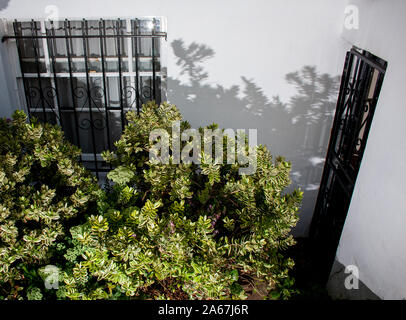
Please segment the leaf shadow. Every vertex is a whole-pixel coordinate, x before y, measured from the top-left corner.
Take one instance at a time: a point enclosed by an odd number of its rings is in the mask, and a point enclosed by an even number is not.
[[[277,94],[271,97],[266,96],[262,88],[257,85],[253,79],[241,77],[242,85],[233,85],[227,88],[219,84],[213,85],[207,83],[208,73],[204,67],[204,63],[215,56],[215,51],[206,45],[194,43],[187,44],[181,39],[173,40],[171,45],[177,64],[181,69],[179,77],[167,77],[167,99],[179,107],[185,118],[194,128],[216,122],[223,128],[242,129],[254,128],[258,130],[258,143],[267,145],[273,155],[283,155],[287,160],[292,162],[291,178],[293,183],[289,189],[300,187],[304,192],[304,197],[299,217],[299,223],[293,231],[294,235],[303,236],[307,235],[313,212],[322,172],[333,119],[340,77],[318,72],[316,66],[306,65],[299,70],[286,74],[285,79],[286,83],[294,87],[296,92],[287,101],[283,101]]]

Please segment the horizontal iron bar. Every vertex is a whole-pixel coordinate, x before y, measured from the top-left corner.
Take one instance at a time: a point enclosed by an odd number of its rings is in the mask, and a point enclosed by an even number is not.
[[[31,72],[32,73],[24,73],[25,78],[48,78],[52,77],[54,73],[40,73],[39,75]],[[67,72],[61,72],[54,75],[59,78],[70,78],[70,74]],[[141,71],[140,70],[139,75],[143,77],[151,77],[152,75],[152,71]],[[74,77],[81,78],[86,77],[86,72],[73,72],[72,74]],[[90,77],[102,77],[104,73],[100,72],[90,72],[88,73]],[[105,72],[105,76],[108,77],[119,77],[119,73],[117,72]],[[129,72],[125,71],[127,72],[122,72],[122,76],[128,77],[132,77],[136,75],[136,73],[134,72]],[[159,76],[161,75],[161,72],[156,72],[156,75]],[[17,78],[22,78],[18,76]],[[162,75],[164,75],[163,72]]]
[[[351,170],[351,169],[346,168],[337,155],[337,154],[333,149],[331,156],[327,161],[327,162],[330,166],[335,172],[336,174],[339,173],[343,173],[349,184],[354,185],[355,185],[355,180],[350,176],[351,172],[347,172]]]
[[[55,61],[58,62],[68,62],[69,57],[54,57],[50,59]],[[112,62],[118,61],[118,57],[116,56],[106,56],[105,55],[104,60],[108,62],[114,61]],[[76,56],[69,59],[73,62],[83,62],[85,58],[82,56]],[[152,56],[139,56],[138,58],[144,62],[150,62],[152,58]],[[36,59],[32,57],[32,58],[23,57],[20,59],[24,62],[36,62]],[[100,57],[88,57],[88,61],[95,62],[99,62],[103,59]],[[39,57],[38,61],[42,62],[47,61],[47,59]],[[129,59],[127,56],[122,56],[121,59],[125,61]],[[160,59],[160,57],[155,57],[156,61]]]
[[[84,112],[89,112],[90,109],[87,107],[72,109],[74,108],[64,106],[60,106],[59,108],[61,112],[74,112],[74,110]],[[92,108],[92,112],[99,113],[105,112],[106,108],[103,106],[96,108]],[[109,106],[108,108],[107,106],[107,111],[110,111],[115,113],[119,111],[121,111],[120,106],[114,107]],[[39,107],[35,107],[31,108],[31,113],[39,113],[43,112],[43,111],[42,107],[39,111]],[[54,109],[45,107],[45,112],[50,113],[54,113]],[[134,107],[124,107],[124,111],[128,112],[126,111],[134,110]]]
[[[111,169],[109,168],[98,168],[97,170],[95,169],[89,168],[87,169],[94,173],[95,172],[102,173],[106,173],[111,171]],[[82,161],[85,162],[92,162],[90,161]],[[86,165],[85,166],[86,168]]]
[[[88,153],[82,152],[82,161],[90,162],[94,161],[93,156],[94,156],[93,153]],[[103,158],[101,154],[102,153],[96,153],[96,158],[98,162],[104,162]]]
[[[57,39],[76,38],[80,39],[87,38],[98,38],[96,39],[103,38],[162,38],[162,37],[166,39],[167,33],[160,32],[152,34],[132,34],[104,35],[62,35],[35,35],[3,36],[2,39],[2,43],[10,39]]]
[[[381,73],[385,74],[386,70],[386,66],[383,66],[373,61],[369,58],[359,52],[353,48],[349,51],[351,51],[351,53],[358,57],[361,60],[368,64],[372,67],[376,69]]]

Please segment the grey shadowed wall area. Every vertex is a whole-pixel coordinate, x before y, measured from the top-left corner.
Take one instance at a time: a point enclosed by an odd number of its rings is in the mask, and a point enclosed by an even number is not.
[[[6,9],[8,7],[10,0],[0,0],[0,10]]]
[[[293,233],[300,236],[307,235],[312,216],[322,172],[334,113],[339,84],[339,76],[318,73],[315,66],[304,66],[300,70],[289,73],[284,77],[287,83],[294,86],[296,93],[286,101],[282,101],[276,92],[273,97],[267,97],[253,79],[242,78],[242,86],[236,85],[226,88],[220,85],[207,84],[208,74],[203,67],[203,63],[215,55],[215,51],[206,45],[197,43],[185,44],[183,40],[178,39],[171,42],[173,52],[177,59],[177,65],[180,66],[182,79],[169,77],[167,85],[168,90],[167,94],[168,100],[178,106],[185,118],[194,128],[216,122],[223,128],[244,129],[258,129],[258,143],[266,145],[274,156],[281,155],[292,163],[292,188],[300,187],[304,193],[299,222]]]

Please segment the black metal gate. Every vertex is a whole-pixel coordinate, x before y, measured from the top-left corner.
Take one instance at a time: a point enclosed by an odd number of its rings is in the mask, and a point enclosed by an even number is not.
[[[15,39],[21,68],[19,79],[25,97],[26,107],[30,117],[34,116],[42,121],[60,125],[70,141],[82,149],[81,161],[99,177],[99,173],[112,169],[103,162],[100,153],[104,150],[112,150],[125,125],[125,113],[131,109],[139,111],[143,103],[153,100],[160,104],[163,71],[161,67],[161,39],[166,38],[161,19],[148,19],[106,20],[63,21],[55,22],[43,21],[13,22],[14,36],[5,36],[2,40]]]
[[[353,47],[346,55],[334,120],[321,182],[310,231],[310,235],[316,247],[317,258],[322,278],[326,280],[329,275],[349,207],[355,183],[367,141],[368,135],[387,65],[385,61],[365,51],[359,51]]]

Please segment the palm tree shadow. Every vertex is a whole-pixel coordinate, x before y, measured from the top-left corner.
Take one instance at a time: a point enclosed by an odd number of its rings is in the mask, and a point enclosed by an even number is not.
[[[224,128],[243,129],[254,128],[258,130],[258,143],[267,145],[274,155],[283,155],[288,160],[292,162],[292,170],[291,177],[293,182],[290,189],[299,187],[305,192],[300,215],[300,220],[293,233],[302,236],[307,235],[319,186],[335,108],[335,104],[339,83],[339,77],[318,73],[315,66],[304,66],[301,70],[289,73],[285,77],[286,82],[295,87],[296,93],[286,101],[282,101],[278,95],[268,98],[254,80],[241,77],[243,86],[236,85],[226,88],[221,85],[210,85],[206,83],[208,75],[203,66],[204,62],[215,55],[214,50],[203,44],[192,43],[187,46],[182,39],[172,41],[171,46],[181,70],[179,78],[167,77],[167,94],[168,100],[177,105],[183,114],[185,119],[189,121],[194,128],[215,122]]]
[[[10,0],[0,0],[0,11],[6,9],[8,7]]]

